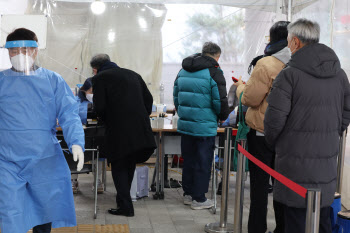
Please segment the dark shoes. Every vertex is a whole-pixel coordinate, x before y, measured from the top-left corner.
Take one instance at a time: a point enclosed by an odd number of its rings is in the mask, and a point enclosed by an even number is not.
[[[125,211],[119,208],[120,209],[114,209],[112,208],[108,210],[109,213],[113,215],[117,215],[129,217],[133,217],[134,216],[134,212],[129,211]]]

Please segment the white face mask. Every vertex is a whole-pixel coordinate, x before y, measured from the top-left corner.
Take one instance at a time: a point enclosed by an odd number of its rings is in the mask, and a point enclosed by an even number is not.
[[[86,97],[89,102],[93,103],[93,94],[86,94]]]
[[[290,48],[288,48],[291,56],[292,56],[294,51],[295,51],[295,48],[292,52]]]
[[[293,54],[293,52],[297,49],[295,49],[292,51],[290,47],[288,47],[291,57]],[[293,39],[292,41],[289,43],[292,43]]]
[[[18,71],[23,71],[28,70],[26,71],[30,70],[34,63],[34,59],[30,56],[27,56],[21,53],[19,53],[19,54],[10,58],[11,63],[14,68]]]

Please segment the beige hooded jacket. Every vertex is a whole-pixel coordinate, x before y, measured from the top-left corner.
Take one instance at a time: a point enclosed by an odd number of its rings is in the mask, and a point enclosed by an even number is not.
[[[290,50],[286,47],[275,54],[263,58],[258,61],[254,69],[250,78],[246,84],[242,84],[237,87],[236,95],[239,97],[243,90],[242,104],[249,107],[246,114],[246,122],[250,128],[251,128],[264,134],[264,115],[268,105],[266,99],[270,91],[273,82],[276,77],[285,66],[285,65],[290,59]]]

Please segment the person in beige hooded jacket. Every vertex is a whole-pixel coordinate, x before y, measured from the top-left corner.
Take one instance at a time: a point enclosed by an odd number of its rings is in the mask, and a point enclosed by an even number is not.
[[[247,124],[251,129],[247,136],[248,148],[249,152],[267,165],[273,168],[275,153],[266,143],[264,135],[264,115],[268,105],[266,99],[272,86],[273,81],[289,60],[291,55],[288,46],[287,38],[288,34],[287,27],[290,22],[284,21],[278,21],[270,28],[270,42],[267,46],[263,55],[256,58],[252,61],[248,74],[253,65],[254,69],[249,80],[244,84],[241,79],[235,84],[237,88],[236,94],[238,99],[243,91],[242,104],[248,107],[245,118]],[[250,198],[251,200],[248,224],[248,233],[265,233],[267,229],[266,217],[267,213],[268,193],[270,176],[254,164],[249,162],[250,180]],[[283,214],[281,204],[274,201],[274,206],[276,222],[276,227],[273,233],[283,233],[284,226],[283,221]]]

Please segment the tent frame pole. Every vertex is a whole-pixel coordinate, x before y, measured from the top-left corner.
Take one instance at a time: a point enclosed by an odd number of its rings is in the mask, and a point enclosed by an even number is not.
[[[288,0],[288,14],[287,19],[290,23],[292,20],[292,1],[294,0]]]

